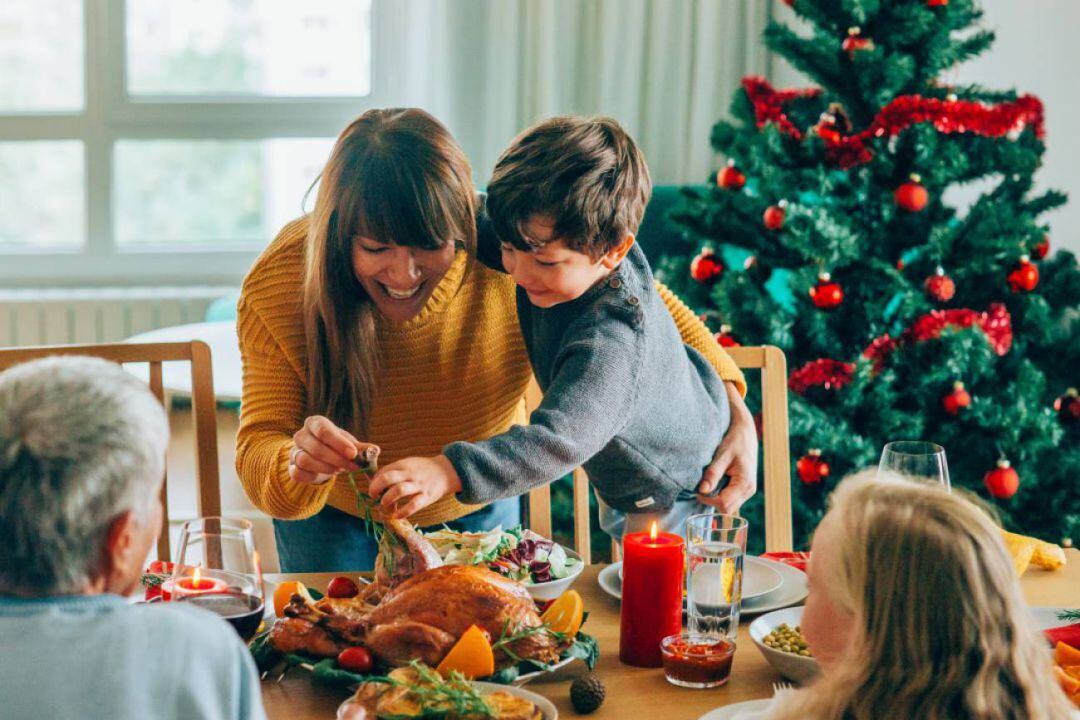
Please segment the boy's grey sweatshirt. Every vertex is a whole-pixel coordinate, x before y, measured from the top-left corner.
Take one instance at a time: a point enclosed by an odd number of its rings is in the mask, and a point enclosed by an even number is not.
[[[523,290],[517,289],[517,309],[527,351],[544,398],[526,426],[514,426],[502,434],[480,442],[455,442],[443,450],[460,477],[463,489],[456,496],[464,503],[483,503],[521,494],[553,481],[583,465],[598,494],[609,506],[627,513],[665,510],[694,491],[730,422],[730,409],[722,380],[701,354],[684,343],[657,289],[645,256],[635,244],[621,264],[607,277],[577,299],[544,310],[531,304]],[[488,232],[482,232],[481,261],[502,271],[497,243]]]

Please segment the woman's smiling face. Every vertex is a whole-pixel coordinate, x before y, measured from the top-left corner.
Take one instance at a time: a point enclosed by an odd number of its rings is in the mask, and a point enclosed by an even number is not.
[[[442,247],[432,250],[379,242],[371,238],[360,236],[353,241],[352,262],[355,276],[382,315],[393,322],[405,322],[417,316],[425,306],[435,288],[449,270],[455,259],[455,246],[453,242],[444,243]]]

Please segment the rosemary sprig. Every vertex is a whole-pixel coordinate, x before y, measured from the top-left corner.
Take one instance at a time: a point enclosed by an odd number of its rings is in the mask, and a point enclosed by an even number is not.
[[[419,702],[422,711],[433,711],[443,714],[452,709],[454,714],[490,718],[495,717],[494,712],[476,688],[464,678],[462,674],[456,671],[451,672],[449,678],[445,679],[439,674],[417,660],[413,660],[409,665],[417,674],[417,682],[409,682],[388,676],[368,678],[368,682],[377,682],[403,688]]]
[[[501,650],[515,662],[521,663],[525,658],[520,657],[510,649],[510,645],[526,638],[543,633],[550,635],[559,645],[569,640],[568,634],[552,630],[548,624],[544,623],[534,626],[527,626],[520,623],[516,628],[511,629],[509,617],[504,622],[500,637],[497,641],[492,644],[492,651]]]
[[[152,588],[160,586],[169,576],[165,574],[151,573],[143,573],[140,580],[143,587]]]
[[[1071,610],[1063,610],[1057,614],[1058,620],[1065,622],[1080,622],[1080,609],[1073,609]]]

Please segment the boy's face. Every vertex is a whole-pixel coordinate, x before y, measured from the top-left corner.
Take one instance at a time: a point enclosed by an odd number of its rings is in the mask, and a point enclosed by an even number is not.
[[[532,251],[522,251],[505,242],[501,245],[503,266],[518,286],[524,289],[531,303],[538,307],[547,308],[576,299],[615,268],[632,245],[633,236],[628,236],[627,242],[597,260],[584,253],[568,249],[563,241],[555,239],[553,218],[535,213],[520,227],[524,235],[542,246]]]

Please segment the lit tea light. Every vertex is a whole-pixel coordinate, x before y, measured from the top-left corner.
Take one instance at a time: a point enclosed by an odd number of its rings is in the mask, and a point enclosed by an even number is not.
[[[178,598],[199,595],[222,593],[228,590],[226,582],[218,578],[210,576],[203,577],[199,568],[195,567],[192,575],[174,579],[171,585],[168,589],[170,594]],[[166,591],[163,586],[163,597]]]

